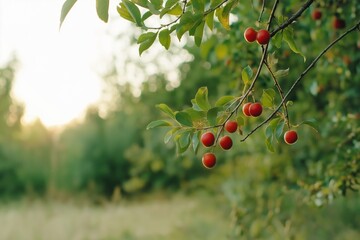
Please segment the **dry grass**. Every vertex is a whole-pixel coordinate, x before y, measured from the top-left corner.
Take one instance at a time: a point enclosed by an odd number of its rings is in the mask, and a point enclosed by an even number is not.
[[[173,239],[224,239],[227,231],[226,218],[219,208],[214,207],[214,203],[201,198],[177,197],[169,200],[161,199],[153,199],[139,203],[123,202],[119,204],[108,204],[104,206],[92,206],[88,204],[50,203],[39,202],[27,203],[16,203],[0,207],[0,239],[13,240],[114,240],[120,239],[129,240],[142,239],[146,240]]]

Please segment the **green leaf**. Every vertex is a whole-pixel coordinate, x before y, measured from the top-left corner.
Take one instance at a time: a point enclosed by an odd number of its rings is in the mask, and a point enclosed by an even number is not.
[[[192,3],[192,4],[195,12],[199,12],[203,13],[204,12],[205,4],[205,0],[194,0],[190,2]]]
[[[154,42],[157,36],[157,33],[149,32],[142,34],[139,37],[137,42],[140,43],[139,50],[139,55],[140,55],[151,46]]]
[[[251,77],[252,79],[253,73],[253,72],[250,66],[249,65],[245,67],[242,71],[242,79],[245,85],[248,85],[250,82]]]
[[[202,21],[198,27],[196,28],[194,36],[196,46],[200,46],[202,41],[204,28],[205,24],[205,21]]]
[[[158,104],[155,106],[170,117],[173,118],[175,117],[175,114],[173,110],[167,105],[163,103],[159,104]]]
[[[69,12],[77,1],[78,0],[66,0],[63,5],[62,7],[60,19],[60,29],[62,25],[62,24],[64,21]]]
[[[207,87],[202,87],[200,88],[199,88],[195,96],[195,100],[197,104],[202,110],[206,111],[210,109],[211,107],[211,106],[208,100],[208,91]]]
[[[241,112],[240,110],[236,118],[236,122],[238,123],[238,126],[244,126],[245,125],[245,121],[243,117],[242,116]]]
[[[122,0],[122,2],[127,9],[129,13],[133,19],[137,26],[143,26],[143,23],[141,19],[141,14],[139,9],[134,3],[129,0]]]
[[[265,89],[267,90],[263,90],[263,93],[260,100],[261,100],[262,105],[265,107],[273,107],[274,103],[274,98],[276,94],[274,90],[272,89]]]
[[[280,120],[280,118],[275,118],[271,120],[265,130],[265,134],[266,138],[273,138],[273,136],[275,129],[278,124]]]
[[[150,1],[155,8],[157,10],[158,10],[162,8],[163,0],[150,0]]]
[[[182,11],[182,7],[178,4],[177,4],[174,6],[167,12],[168,14],[177,16],[181,15],[183,10]]]
[[[172,7],[180,1],[178,0],[168,0],[167,2],[166,0],[165,7],[167,8],[171,8]]]
[[[188,31],[196,24],[200,24],[199,20],[201,21],[203,15],[198,13],[199,14],[194,14],[190,12],[187,12],[183,14],[178,25],[177,26],[176,31],[178,39],[181,40],[182,36]]]
[[[265,141],[267,149],[271,152],[274,153],[275,152],[274,149],[272,142],[272,139],[267,138]]]
[[[195,153],[196,154],[199,148],[200,144],[199,144],[200,142],[201,132],[199,131],[197,132],[194,134],[193,133],[192,139],[192,143],[193,149]]]
[[[206,112],[204,111],[199,110],[201,111],[199,111],[192,108],[188,108],[182,111],[185,112],[189,114],[193,122],[195,121],[202,120],[206,119]]]
[[[273,36],[271,42],[272,40],[272,43],[276,46],[274,47],[281,48],[283,39],[283,34],[281,31],[279,32]]]
[[[164,143],[167,144],[170,140],[172,138],[173,134],[175,131],[175,129],[172,129],[170,130],[165,134],[164,139]]]
[[[217,118],[219,111],[222,111],[222,108],[220,107],[215,107],[210,109],[209,108],[207,115],[207,119],[210,125],[211,126],[215,126],[217,123]]]
[[[159,36],[159,40],[162,46],[164,46],[165,49],[169,49],[171,41],[170,32],[168,29],[163,29],[165,30],[160,31]]]
[[[277,70],[274,74],[274,75],[277,79],[280,78],[287,76],[289,72],[289,68],[282,70]]]
[[[308,125],[309,126],[313,128],[316,132],[320,132],[320,129],[318,123],[316,119],[311,119],[307,120],[301,123],[302,124]]]
[[[142,23],[143,22],[147,19],[153,15],[150,11],[146,11],[148,12],[145,12],[141,18]]]
[[[188,148],[190,144],[191,131],[185,131],[180,134],[176,135],[175,140],[177,145],[177,149],[179,154],[184,153]]]
[[[213,11],[209,13],[208,13],[205,19],[206,23],[210,30],[213,30],[214,26],[214,11]]]
[[[109,14],[108,15],[109,7],[109,0],[96,0],[96,6],[97,14],[100,19],[105,22],[108,22]]]
[[[172,126],[172,125],[169,121],[163,120],[156,120],[151,122],[147,125],[146,130],[147,128],[147,130],[158,127],[165,126]]]
[[[295,40],[294,42],[292,31],[288,28],[286,28],[283,33],[284,39],[286,41],[290,48],[293,52],[298,54],[302,56],[304,60],[304,62],[306,61],[306,57],[302,54],[296,45]]]
[[[225,29],[230,30],[230,25],[229,21],[230,13],[233,7],[235,7],[235,6],[238,1],[236,0],[232,0],[228,2],[225,7],[218,8],[216,11],[216,16],[217,16],[219,21],[221,24]]]
[[[178,122],[179,123],[184,126],[188,126],[191,127],[193,126],[191,117],[188,113],[184,112],[178,112],[175,114],[175,118]]]
[[[215,104],[216,107],[223,106],[229,103],[235,99],[235,97],[234,96],[226,95],[228,96],[223,96],[218,99]]]
[[[147,8],[147,2],[149,1],[145,0],[132,0],[132,2],[144,8]]]
[[[127,20],[135,23],[135,21],[124,4],[125,3],[119,3],[121,4],[117,6],[117,11],[121,17]]]
[[[280,121],[277,125],[275,129],[275,136],[278,142],[279,140],[280,142],[282,135],[285,124],[285,121]]]
[[[210,7],[213,8],[217,6],[222,3],[223,0],[211,0],[211,2]]]

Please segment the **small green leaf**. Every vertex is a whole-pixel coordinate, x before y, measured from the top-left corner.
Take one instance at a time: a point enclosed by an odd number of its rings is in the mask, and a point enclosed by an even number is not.
[[[127,20],[135,23],[135,21],[124,4],[125,3],[120,3],[117,7],[117,11],[121,17]]]
[[[169,126],[173,125],[168,121],[164,120],[156,120],[151,122],[147,125],[146,130],[147,128],[147,130],[158,127],[165,126]]]
[[[274,74],[274,75],[277,79],[280,78],[287,76],[289,72],[289,68],[282,70],[277,70]]]
[[[196,13],[197,12],[202,12],[200,13],[204,12],[205,4],[205,0],[195,0],[191,1],[191,2]]]
[[[168,29],[163,29],[165,30],[160,31],[159,36],[159,40],[162,46],[164,46],[165,49],[169,49],[171,41],[170,32]]]
[[[262,105],[265,107],[273,107],[274,103],[274,98],[276,94],[274,90],[272,89],[265,89],[267,90],[263,90],[263,93],[260,100],[261,100]]]
[[[184,112],[178,112],[175,114],[175,118],[178,122],[179,123],[184,126],[188,126],[191,127],[193,126],[191,117],[188,113]]]
[[[183,111],[189,114],[193,122],[196,121],[202,120],[206,119],[206,112],[204,111],[199,110],[201,111],[199,111],[192,108],[188,108],[184,110]]]
[[[283,33],[284,39],[286,41],[290,48],[293,52],[298,54],[302,56],[304,60],[305,63],[306,59],[306,58],[301,52],[296,45],[295,40],[294,42],[292,31],[288,28],[286,28]]]
[[[147,8],[147,2],[149,1],[145,0],[132,0],[132,2],[144,8]]]
[[[280,120],[280,118],[275,118],[271,120],[265,130],[265,134],[266,138],[273,138],[273,136],[275,129],[278,124]]]
[[[230,23],[229,19],[231,10],[233,9],[238,1],[236,0],[230,0],[225,6],[225,7],[218,8],[216,11],[216,16],[217,16],[219,21],[224,28],[228,30],[230,30]]]
[[[200,46],[202,41],[204,28],[205,24],[205,21],[202,21],[198,27],[196,28],[194,36],[196,46]]]
[[[192,143],[193,149],[195,153],[196,154],[199,148],[200,144],[199,144],[200,142],[201,132],[199,131],[197,132],[194,134],[193,133],[192,139]]]
[[[273,36],[271,42],[272,40],[272,42],[277,48],[281,48],[282,45],[283,35],[282,31],[279,32]]]
[[[248,85],[250,82],[251,77],[252,79],[253,73],[253,72],[250,66],[249,65],[245,67],[242,71],[242,79],[245,85]]]
[[[282,136],[283,130],[285,125],[285,121],[280,121],[277,125],[275,131],[275,136],[278,142],[279,140],[280,142],[280,140]]]
[[[211,106],[208,100],[208,91],[207,87],[202,87],[200,88],[199,88],[195,96],[195,100],[197,104],[202,110],[206,111],[210,109],[211,107]]]
[[[164,143],[167,144],[170,140],[174,134],[175,133],[180,129],[178,128],[174,128],[170,130],[165,134],[164,139]]]
[[[274,153],[275,152],[274,149],[272,142],[272,140],[270,138],[266,138],[265,142],[266,144],[267,149],[271,152]]]
[[[138,25],[136,26],[143,26],[143,23],[141,19],[141,14],[139,9],[134,3],[129,0],[122,0],[123,5],[124,4],[128,11],[131,16],[136,24]]]
[[[243,117],[239,114],[238,115],[236,119],[237,124],[238,122],[238,126],[244,126],[245,125],[245,121]]]
[[[66,0],[63,5],[62,7],[60,19],[60,29],[62,25],[62,24],[64,21],[66,17],[74,5],[77,1],[78,0]]]
[[[148,12],[145,12],[141,18],[142,23],[143,22],[147,19],[153,15],[150,11],[146,11]]]
[[[139,55],[140,55],[151,46],[154,42],[157,36],[157,33],[149,32],[142,34],[139,37],[137,42],[140,44],[139,49]]]
[[[208,13],[205,19],[206,23],[210,30],[213,30],[214,26],[214,11],[213,11],[209,13]]]
[[[308,125],[309,126],[313,128],[316,132],[320,132],[320,129],[318,123],[316,119],[311,119],[307,120],[301,123],[302,124]]]
[[[173,118],[175,117],[175,114],[173,110],[167,105],[163,103],[159,104],[158,104],[155,106],[170,117]]]
[[[165,7],[167,8],[171,8],[172,7],[180,1],[178,0],[168,0],[167,2],[166,0]]]
[[[176,135],[175,140],[177,144],[177,149],[179,154],[184,153],[188,148],[191,142],[190,143],[191,132],[189,131],[185,131],[180,134]]]
[[[217,123],[217,119],[219,111],[223,110],[222,109],[221,107],[215,107],[210,109],[209,108],[207,115],[207,119],[210,125],[211,126],[215,126]]]
[[[178,39],[181,40],[183,34],[190,30],[195,24],[199,24],[200,23],[199,20],[201,20],[203,15],[201,13],[195,14],[194,14],[190,12],[187,12],[183,14],[178,25],[177,26],[176,31]]]
[[[216,107],[223,106],[229,103],[235,99],[235,97],[234,96],[226,95],[228,96],[223,96],[218,99],[215,104]]]
[[[108,15],[109,7],[109,0],[96,0],[96,6],[97,14],[100,19],[105,22],[108,22],[109,14]]]

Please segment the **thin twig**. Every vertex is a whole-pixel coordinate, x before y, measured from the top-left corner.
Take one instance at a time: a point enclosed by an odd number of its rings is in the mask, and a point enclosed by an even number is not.
[[[336,39],[332,42],[322,51],[320,53],[310,64],[300,75],[295,81],[286,94],[279,105],[277,107],[267,118],[252,130],[242,139],[239,141],[244,141],[251,135],[260,128],[272,119],[279,110],[292,91],[293,91],[296,86],[303,78],[315,65],[324,54],[332,47],[347,35],[355,30],[360,27],[360,21],[350,28]]]
[[[282,24],[277,28],[275,30],[271,32],[271,36],[272,38],[275,34],[283,29],[284,29],[294,22],[297,18],[299,18],[306,9],[310,7],[310,5],[315,1],[313,0],[308,0],[300,9],[285,22]]]
[[[270,74],[271,75],[275,85],[280,95],[282,101],[284,98],[284,94],[282,89],[276,77],[267,61],[265,61],[265,65],[267,68]],[[290,129],[290,123],[289,118],[288,111],[285,101],[283,104],[285,119],[285,121],[289,129]]]
[[[261,19],[265,9],[265,1],[267,0],[263,0],[262,3],[261,11],[258,19],[258,22],[261,22]]]

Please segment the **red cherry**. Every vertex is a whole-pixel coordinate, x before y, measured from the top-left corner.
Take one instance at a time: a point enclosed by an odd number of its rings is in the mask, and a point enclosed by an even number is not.
[[[224,136],[219,140],[221,141],[219,143],[221,147],[225,150],[227,150],[231,148],[233,144],[232,139],[228,136]]]
[[[225,126],[225,130],[230,133],[234,133],[237,130],[238,126],[238,125],[236,121],[230,121],[230,120],[226,122]]]
[[[261,30],[259,30],[257,34],[257,38],[256,39],[259,44],[264,45],[268,44],[270,40],[270,34],[267,30],[263,29]]]
[[[342,18],[335,17],[332,22],[332,25],[334,29],[342,29],[346,27],[346,23],[345,20],[341,19]]]
[[[322,13],[319,9],[315,9],[312,13],[312,17],[314,20],[318,20],[321,19],[322,15]]]
[[[242,110],[244,115],[247,116],[251,116],[250,111],[249,113],[249,109],[252,103],[249,102],[249,103],[244,104]]]
[[[255,103],[251,104],[249,108],[249,112],[251,116],[256,117],[260,116],[262,112],[262,105],[259,103]]]
[[[213,168],[216,164],[216,156],[212,153],[205,153],[202,158],[202,160],[203,166],[209,169]]]
[[[202,144],[206,147],[209,147],[213,145],[215,141],[215,137],[213,133],[211,132],[207,132],[205,133],[201,136],[201,140]]]
[[[291,145],[289,144],[293,144],[297,141],[298,137],[297,132],[293,130],[288,130],[290,131],[286,131],[284,135],[284,140],[287,144]]]
[[[256,40],[257,36],[257,31],[250,27],[246,29],[244,33],[244,37],[247,42],[254,42]]]

